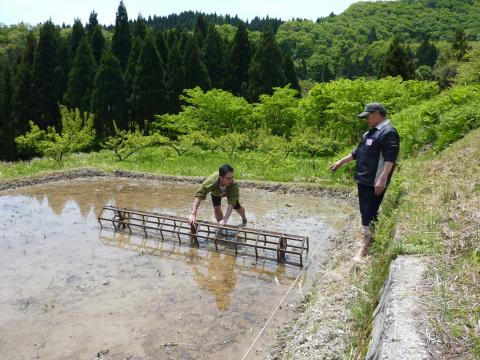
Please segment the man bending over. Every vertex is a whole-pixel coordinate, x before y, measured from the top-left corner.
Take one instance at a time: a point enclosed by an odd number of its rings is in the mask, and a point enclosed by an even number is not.
[[[201,186],[200,190],[196,193],[191,215],[189,217],[189,224],[194,224],[201,201],[205,199],[210,192],[216,221],[221,225],[225,225],[228,221],[228,220],[234,208],[242,219],[242,226],[246,226],[247,220],[245,214],[245,209],[239,204],[239,186],[234,180],[234,170],[228,163],[219,168],[219,172],[208,176]],[[227,197],[228,206],[224,215],[221,206],[221,200],[223,197]]]

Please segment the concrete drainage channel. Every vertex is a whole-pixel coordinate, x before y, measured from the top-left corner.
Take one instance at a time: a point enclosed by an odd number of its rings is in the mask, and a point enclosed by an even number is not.
[[[402,359],[417,360],[429,358],[425,343],[420,336],[418,329],[423,314],[418,290],[425,272],[425,260],[420,257],[402,255],[398,257],[391,263],[388,277],[382,289],[381,300],[374,313],[373,327],[368,352],[365,359],[372,360],[382,359],[395,360]]]

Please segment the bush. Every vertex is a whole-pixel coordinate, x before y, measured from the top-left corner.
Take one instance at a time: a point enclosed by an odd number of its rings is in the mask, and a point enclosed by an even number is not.
[[[413,105],[394,115],[391,119],[396,125],[401,137],[401,152],[402,156],[412,155],[423,147],[427,146],[432,147],[436,150],[440,150],[444,148],[449,144],[461,138],[470,130],[480,126],[480,86],[458,86],[446,91],[434,98],[419,105]]]
[[[23,135],[16,138],[15,140],[20,151],[26,153],[37,153],[51,158],[58,162],[62,161],[65,155],[77,151],[81,151],[86,149],[92,144],[95,137],[95,131],[93,127],[93,115],[86,113],[81,114],[79,109],[71,110],[60,104],[60,109],[62,129],[61,134],[57,133],[54,127],[48,127],[46,131],[41,129],[30,120],[30,131]]]

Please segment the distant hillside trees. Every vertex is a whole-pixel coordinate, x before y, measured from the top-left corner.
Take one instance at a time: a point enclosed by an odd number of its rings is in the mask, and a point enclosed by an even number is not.
[[[274,102],[280,98],[274,95],[275,89],[290,85],[287,98],[307,96],[305,89],[315,88],[315,82],[328,83],[337,79],[355,79],[400,76],[404,79],[435,80],[442,89],[456,83],[471,83],[478,72],[477,52],[471,48],[480,20],[478,9],[470,2],[435,1],[434,8],[424,1],[404,1],[354,4],[342,14],[319,19],[317,23],[299,19],[286,22],[268,18],[244,22],[237,17],[211,15],[189,12],[167,16],[129,19],[124,2],[119,2],[114,27],[98,24],[97,14],[93,11],[85,25],[77,18],[71,26],[56,26],[50,20],[32,29],[22,25],[0,28],[0,77],[2,125],[0,131],[3,149],[0,158],[7,159],[18,157],[13,138],[26,132],[31,119],[42,131],[52,126],[61,133],[59,104],[92,113],[98,143],[114,133],[114,121],[120,131],[150,130],[144,125],[152,123],[157,116],[178,114],[187,104],[186,90],[198,88],[205,92],[216,90],[227,91],[252,103]],[[292,122],[271,116],[271,130],[277,136],[293,137],[301,130],[287,130]],[[468,14],[461,25],[458,20],[458,14]],[[442,26],[431,20],[436,18],[442,19]],[[274,107],[269,114],[277,114]],[[219,92],[225,100],[225,93]]]
[[[126,8],[122,0],[118,8],[116,15],[115,26],[115,30],[112,39],[112,52],[119,60],[123,71],[125,70],[129,56],[132,44],[130,29],[128,21],[128,16]]]
[[[399,37],[394,37],[394,38],[388,49],[386,54],[383,60],[379,75],[379,77],[396,76],[400,75],[404,80],[408,80],[413,78],[414,74],[413,55],[410,50],[408,46],[403,45],[400,41]]]

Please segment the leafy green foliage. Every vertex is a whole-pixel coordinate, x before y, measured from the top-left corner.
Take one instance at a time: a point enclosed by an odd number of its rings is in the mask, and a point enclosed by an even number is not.
[[[426,147],[428,148],[432,146],[437,150],[441,150],[454,141],[462,137],[470,130],[480,126],[480,88],[477,86],[457,86],[419,105],[416,104],[406,108],[393,116],[392,120],[396,125],[402,139],[401,146],[401,152],[403,156],[410,155]]]
[[[134,154],[136,154],[147,148],[165,144],[169,140],[158,133],[154,133],[150,135],[146,136],[140,131],[138,127],[134,131],[119,129],[113,121],[114,131],[114,135],[107,137],[105,141],[102,145],[105,148],[112,151],[118,161],[124,161]]]
[[[310,78],[319,81],[325,81],[342,76],[353,78],[359,75],[351,67],[360,66],[360,76],[377,76],[379,64],[386,50],[385,41],[397,35],[404,41],[413,43],[428,36],[432,41],[451,40],[457,28],[463,27],[467,40],[477,40],[476,35],[480,30],[480,8],[478,0],[472,1],[446,0],[403,0],[385,2],[362,2],[354,3],[340,15],[320,19],[315,23],[308,21],[286,21],[278,28],[277,39],[283,51],[291,50],[300,79]]]
[[[400,77],[394,78],[389,77],[378,80],[368,80],[364,79],[350,80],[341,80],[318,84],[312,88],[308,95],[301,103],[303,111],[303,121],[299,123],[305,131],[310,131],[322,138],[329,138],[338,142],[341,148],[356,144],[360,135],[366,128],[366,124],[357,117],[366,103],[376,101],[384,103],[390,115],[410,105],[430,98],[440,92],[435,82],[415,81],[402,81]]]
[[[283,88],[279,87],[275,87],[272,95],[267,95],[265,94],[260,96],[260,103],[255,106],[254,117],[256,118],[255,123],[264,124],[270,130],[272,135],[290,138],[291,132],[294,127],[301,117],[301,112],[299,106],[300,101],[297,97],[298,91],[288,87]]]
[[[197,87],[193,89],[185,90],[185,94],[181,98],[187,105],[183,106],[183,111],[177,115],[166,115],[167,122],[175,123],[176,133],[189,132],[195,130],[203,131],[212,137],[218,137],[231,132],[245,132],[253,127],[251,116],[252,106],[245,99],[234,96],[228,92],[219,89],[215,89],[205,92]]]
[[[193,131],[186,134],[180,135],[177,139],[166,142],[165,145],[175,150],[175,151],[179,157],[187,153],[197,147],[205,148],[215,150],[218,146],[218,142],[207,135],[201,131]]]
[[[459,66],[457,75],[454,83],[465,85],[466,84],[480,84],[480,49],[475,49],[475,50],[468,52],[464,57],[462,62]]]
[[[78,109],[70,110],[67,107],[60,105],[60,110],[62,122],[62,134],[55,132],[55,128],[50,126],[46,131],[41,129],[30,120],[30,131],[25,134],[18,137],[15,140],[20,151],[27,153],[34,152],[51,158],[58,162],[62,162],[65,155],[76,151],[86,150],[92,143],[95,136],[95,131],[93,128],[93,116],[85,112],[83,116]]]

